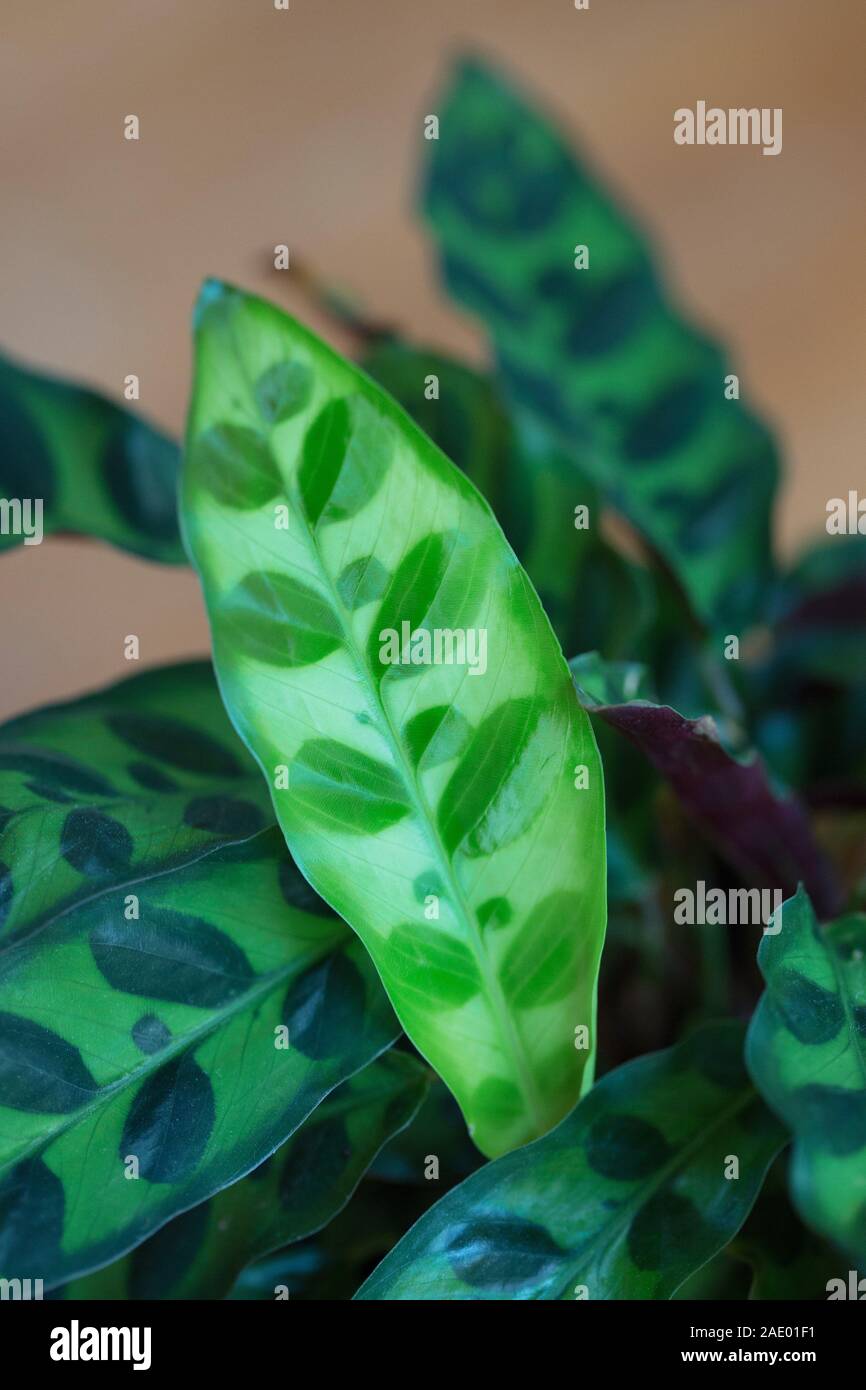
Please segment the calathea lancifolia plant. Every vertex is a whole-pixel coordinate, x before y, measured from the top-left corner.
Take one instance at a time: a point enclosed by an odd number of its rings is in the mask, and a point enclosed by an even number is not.
[[[148,671],[101,692],[14,718],[0,730],[0,1278],[69,1298],[651,1299],[681,1297],[824,1298],[866,1261],[864,816],[866,812],[866,566],[861,536],[833,536],[787,567],[771,547],[776,452],[722,353],[678,315],[636,230],[543,120],[499,78],[474,62],[458,68],[443,98],[422,203],[449,291],[483,323],[493,351],[485,374],[338,308],[359,343],[355,366],[271,304],[210,281],[195,313],[195,382],[184,450],[97,395],[4,362],[0,376],[2,544],[25,539],[24,502],[38,500],[44,532],[86,532],[156,561],[196,566],[213,630],[213,660]]]

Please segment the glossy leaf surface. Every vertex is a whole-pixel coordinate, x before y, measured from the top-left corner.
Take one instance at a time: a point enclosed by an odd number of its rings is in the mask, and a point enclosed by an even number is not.
[[[752,1077],[769,1104],[795,1135],[789,1180],[794,1202],[807,1224],[851,1253],[861,1269],[866,1269],[866,978],[866,915],[854,915],[841,918],[825,930],[820,929],[807,894],[802,890],[784,905],[773,923],[781,929],[763,939],[757,956],[767,987],[750,1026],[747,1055]]]
[[[0,940],[20,941],[74,905],[140,882],[206,854],[223,844],[243,841],[274,822],[272,808],[256,768],[226,719],[209,663],[200,662],[148,672],[90,696],[16,718],[0,727]],[[317,901],[308,888],[307,904]]]
[[[658,549],[680,580],[699,616],[730,631],[754,614],[770,575],[769,513],[778,471],[772,439],[738,400],[724,396],[729,367],[718,348],[679,317],[669,303],[640,234],[546,120],[492,70],[475,61],[462,63],[436,105],[440,138],[430,143],[423,207],[439,246],[444,280],[452,295],[483,321],[494,345],[502,378],[510,396],[556,428],[580,467],[598,481],[608,497]],[[588,263],[575,268],[584,247]]]
[[[168,1224],[122,1260],[66,1286],[62,1295],[68,1299],[200,1299],[225,1297],[245,1266],[271,1251],[307,1237],[330,1221],[348,1200],[380,1148],[411,1121],[426,1092],[427,1072],[412,1058],[393,1049],[343,1083],[317,1107],[291,1138],[249,1175]]]
[[[680,1284],[721,1249],[742,1225],[761,1186],[767,1167],[784,1141],[784,1132],[751,1087],[742,1059],[742,1029],[736,1024],[710,1025],[672,1049],[640,1058],[606,1075],[551,1135],[487,1165],[440,1200],[386,1257],[358,1293],[360,1299],[395,1300],[657,1299],[670,1297]],[[732,1154],[739,1159],[739,1178],[726,1176]]]
[[[134,913],[122,889],[82,903],[22,942],[11,944],[0,958],[0,1276],[43,1278],[47,1289],[120,1256],[168,1221],[256,1167],[298,1127],[326,1094],[388,1046],[399,1030],[363,948],[334,916],[315,915],[293,905],[299,875],[274,829],[136,886]]]
[[[136,554],[159,562],[184,563],[178,525],[176,499],[179,454],[177,445],[143,420],[93,391],[24,369],[0,357],[0,500],[41,500],[43,532],[69,531],[98,537]],[[25,537],[10,530],[0,534],[0,551],[22,542]]]
[[[592,734],[541,605],[481,496],[389,397],[302,327],[267,304],[225,287],[208,285],[198,309],[196,380],[185,461],[182,505],[186,541],[203,581],[221,690],[234,724],[263,767],[288,844],[310,882],[362,936],[409,1036],[455,1093],[481,1150],[498,1154],[550,1128],[572,1106],[588,1077],[593,1045],[596,973],[604,928],[604,820],[601,770]]]

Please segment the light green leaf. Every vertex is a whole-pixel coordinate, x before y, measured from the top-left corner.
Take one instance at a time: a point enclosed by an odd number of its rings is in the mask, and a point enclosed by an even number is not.
[[[386,1257],[357,1294],[364,1300],[666,1299],[729,1241],[745,1220],[785,1134],[750,1085],[742,1060],[742,1029],[734,1023],[711,1024],[668,1051],[648,1055],[608,1073],[550,1135],[484,1167],[442,1198]]]
[[[184,563],[177,518],[176,495],[179,460],[178,446],[143,420],[91,390],[25,370],[0,357],[0,503],[41,503],[43,533],[67,531],[96,536],[145,558],[172,563]],[[23,541],[26,536],[8,526],[0,529],[0,551]],[[34,516],[31,505],[30,520],[31,535]]]
[[[591,1075],[597,966],[605,926],[603,779],[592,733],[537,597],[480,495],[385,394],[302,327],[264,302],[212,283],[204,291],[198,311],[196,379],[183,481],[182,512],[187,545],[203,581],[223,699],[272,787],[279,822],[304,875],[364,939],[409,1036],[456,1094],[479,1148],[497,1154],[549,1129],[571,1107]],[[231,506],[201,440],[228,426],[261,435],[251,458],[237,461],[238,487],[245,491],[267,446],[282,490],[259,507]],[[275,426],[260,409],[260,382],[290,362],[310,371],[313,386],[305,404]],[[414,762],[444,711],[451,725],[432,754]],[[344,600],[372,570],[374,598],[350,608]],[[404,627],[420,663],[402,662]]]
[[[125,1258],[63,1288],[65,1299],[212,1299],[226,1296],[244,1266],[272,1251],[309,1236],[326,1224],[343,1208],[383,1144],[410,1123],[425,1095],[429,1075],[411,1056],[392,1050],[362,1069],[323,1100],[291,1138],[245,1178],[169,1223]]]
[[[846,915],[822,931],[806,893],[802,889],[784,905],[774,919],[777,934],[764,935],[757,958],[767,986],[749,1029],[747,1060],[754,1081],[773,1110],[786,1122],[795,1137],[789,1178],[794,1203],[808,1226],[849,1251],[861,1270],[866,1270],[866,970],[866,915]]]

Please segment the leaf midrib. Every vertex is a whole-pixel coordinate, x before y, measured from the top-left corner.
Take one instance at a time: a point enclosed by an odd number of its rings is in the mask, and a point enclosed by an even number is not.
[[[61,1135],[85,1120],[92,1112],[109,1103],[125,1089],[159,1070],[167,1062],[221,1027],[269,994],[277,987],[332,950],[335,943],[331,943],[326,948],[300,954],[278,969],[260,977],[255,986],[218,1010],[211,1011],[201,1023],[156,1053],[150,1054],[138,1067],[125,1073],[115,1081],[99,1088],[90,1102],[63,1117],[62,1121],[35,1136],[29,1145],[0,1162],[0,1175],[46,1148]]]
[[[343,631],[345,647],[352,659],[368,692],[372,686],[372,701],[380,715],[386,737],[413,803],[416,817],[426,829],[445,881],[451,885],[455,905],[458,909],[492,1007],[506,1054],[512,1057],[514,1071],[536,1133],[540,1135],[549,1127],[525,1047],[507,1005],[501,985],[487,955],[476,919],[465,897],[420,784],[409,761],[378,686],[371,674],[350,622],[350,616],[336,588],[300,499],[295,503],[284,485],[287,505],[298,515],[309,542],[309,546]]]

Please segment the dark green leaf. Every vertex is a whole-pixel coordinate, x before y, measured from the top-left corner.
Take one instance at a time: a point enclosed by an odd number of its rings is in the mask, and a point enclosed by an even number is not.
[[[785,1140],[784,1132],[752,1089],[742,1061],[742,1029],[733,1023],[710,1025],[669,1051],[648,1055],[609,1073],[550,1135],[486,1166],[440,1200],[383,1261],[359,1292],[358,1298],[395,1300],[665,1299],[730,1240],[748,1215],[769,1164]]]
[[[179,455],[177,445],[147,423],[93,391],[21,369],[4,358],[0,363],[0,502],[41,501],[43,533],[70,531],[95,536],[149,559],[179,564],[185,562],[177,521],[176,496]],[[22,541],[25,536],[5,525],[0,532],[0,551]]]
[[[440,248],[444,279],[453,296],[484,321],[494,345],[502,378],[510,397],[556,429],[572,456],[655,546],[679,578],[700,616],[728,632],[754,614],[770,575],[769,512],[779,470],[769,433],[737,401],[724,398],[728,365],[718,348],[680,319],[668,303],[640,234],[573,156],[557,132],[500,77],[478,62],[465,62],[436,106],[440,121],[440,138],[432,144],[423,206]],[[575,269],[575,244],[589,247],[589,266]]]

